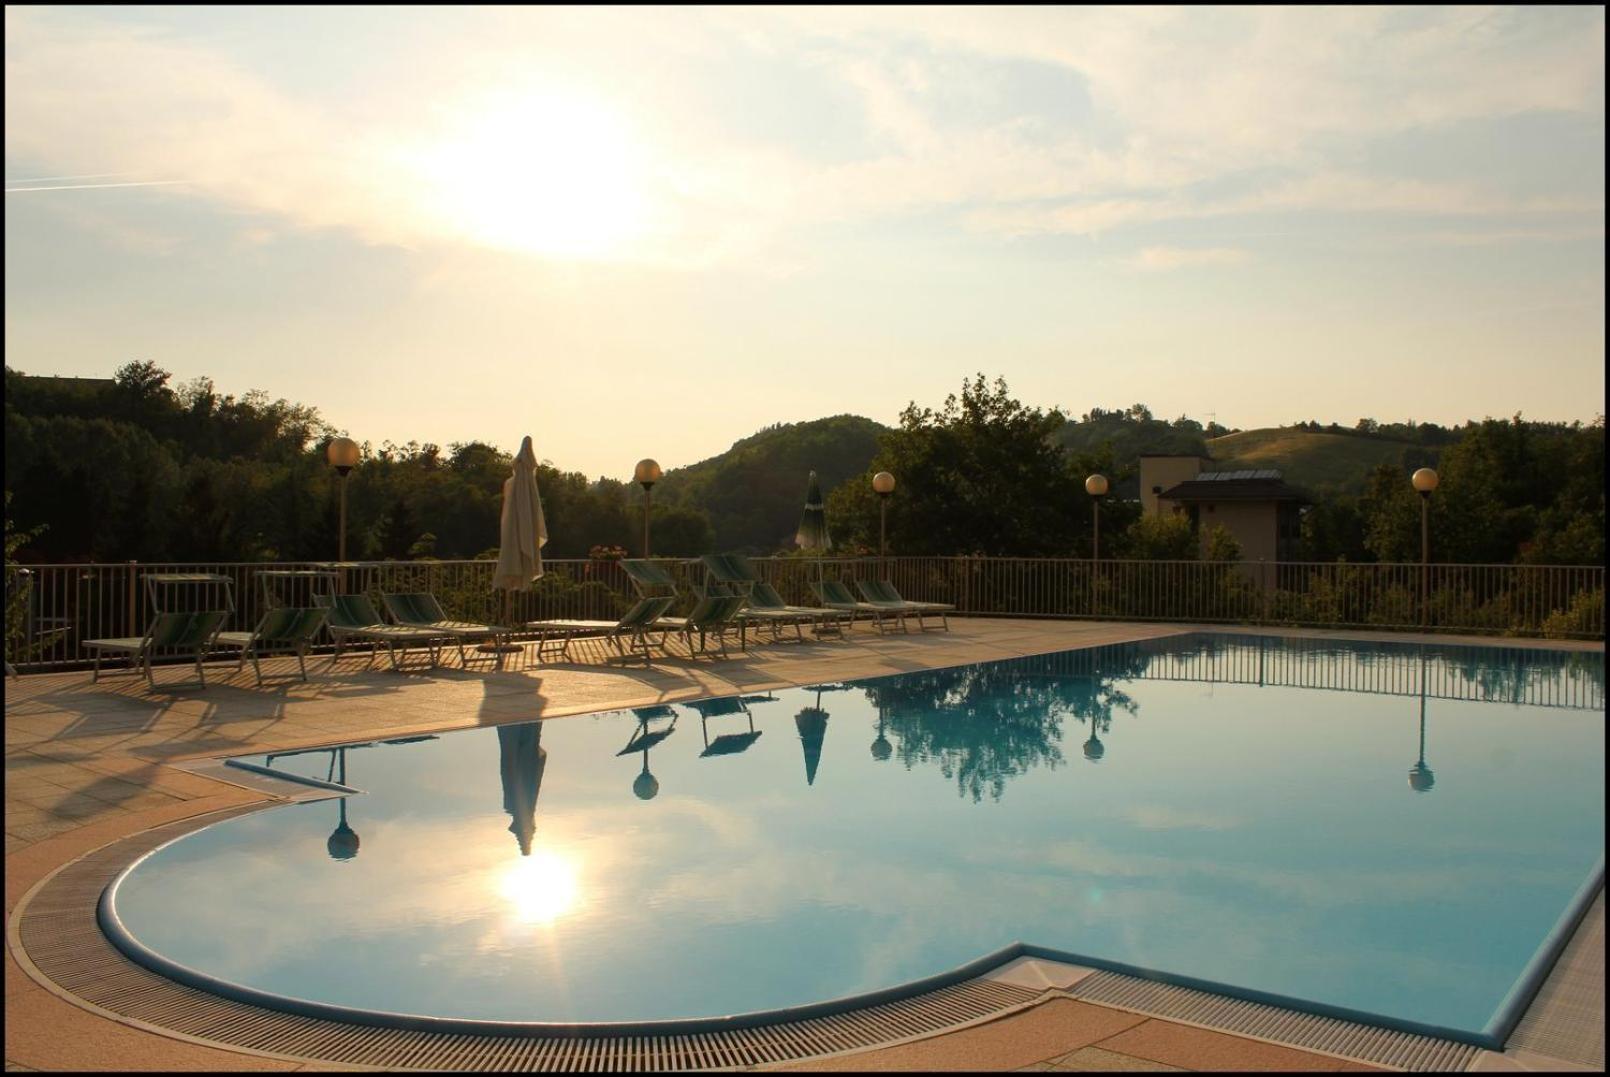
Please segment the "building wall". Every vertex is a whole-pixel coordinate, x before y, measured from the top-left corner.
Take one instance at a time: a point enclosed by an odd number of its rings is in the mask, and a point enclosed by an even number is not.
[[[1210,463],[1197,455],[1183,456],[1142,456],[1139,461],[1140,497],[1144,515],[1155,515],[1167,510],[1168,506],[1159,504],[1158,493],[1180,483],[1196,478],[1204,469],[1204,464]]]
[[[1235,502],[1201,504],[1199,517],[1202,548],[1205,549],[1208,531],[1215,525],[1223,526],[1240,543],[1243,562],[1272,561],[1277,559],[1278,548],[1277,529],[1277,502]]]

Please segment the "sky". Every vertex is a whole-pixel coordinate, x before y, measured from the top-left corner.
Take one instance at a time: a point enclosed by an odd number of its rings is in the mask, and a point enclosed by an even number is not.
[[[100,378],[134,358],[237,394],[255,388],[311,406],[359,441],[486,441],[512,451],[529,432],[540,458],[590,475],[626,478],[644,455],[672,468],[713,455],[763,426],[851,412],[892,424],[908,401],[936,407],[971,374],[1003,375],[1020,400],[1073,413],[1132,404],[1248,429],[1306,419],[1457,422],[1490,415],[1589,421],[1604,410],[1604,8],[373,8],[7,7],[5,11],[5,348],[12,369]]]

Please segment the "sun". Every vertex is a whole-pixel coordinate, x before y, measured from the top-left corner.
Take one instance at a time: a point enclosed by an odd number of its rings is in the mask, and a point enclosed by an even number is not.
[[[426,211],[455,235],[481,245],[557,257],[602,258],[623,253],[644,230],[647,206],[640,186],[644,167],[638,145],[624,119],[604,104],[580,92],[542,87],[490,95],[450,110],[445,132],[417,154],[416,164]]]
[[[578,895],[578,872],[573,860],[545,850],[537,850],[510,863],[499,878],[499,889],[518,923],[548,925],[573,908]]]

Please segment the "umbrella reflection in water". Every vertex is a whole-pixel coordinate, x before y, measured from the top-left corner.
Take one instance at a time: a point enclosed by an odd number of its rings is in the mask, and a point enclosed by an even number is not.
[[[807,785],[813,785],[820,761],[829,715],[821,706],[821,696],[824,691],[843,691],[847,686],[840,684],[819,684],[805,687],[816,692],[816,701],[814,706],[804,708],[796,715],[795,722],[802,745],[807,781]]]
[[[503,810],[511,815],[510,832],[516,836],[522,856],[530,856],[535,827],[535,811],[546,762],[546,751],[541,746],[541,722],[531,722],[518,725],[504,725],[497,728],[500,752],[500,766],[503,794]]]

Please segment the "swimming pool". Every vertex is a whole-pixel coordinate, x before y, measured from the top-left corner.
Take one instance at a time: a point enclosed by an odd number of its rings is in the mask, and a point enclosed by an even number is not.
[[[837,684],[243,761],[363,789],[362,793],[222,821],[158,849],[119,878],[102,910],[132,948],[225,985],[357,1010],[486,1021],[621,1022],[675,1020],[779,1009],[860,994],[943,973],[1018,940],[1062,955],[1479,1036],[1488,1031],[1584,885],[1603,872],[1603,655],[1202,634]]]

